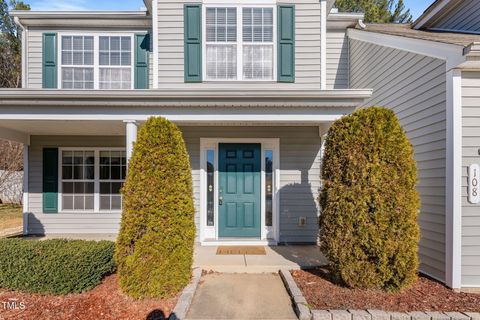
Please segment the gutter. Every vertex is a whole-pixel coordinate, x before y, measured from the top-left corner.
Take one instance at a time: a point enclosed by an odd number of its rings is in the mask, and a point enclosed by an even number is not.
[[[148,15],[148,11],[38,11],[16,10],[11,10],[10,14],[21,19],[28,18],[44,19],[61,18],[93,18],[114,18],[118,17],[129,18],[146,18]]]

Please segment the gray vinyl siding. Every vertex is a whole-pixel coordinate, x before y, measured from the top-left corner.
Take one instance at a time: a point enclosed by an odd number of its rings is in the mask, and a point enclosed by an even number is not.
[[[200,180],[200,137],[245,138],[280,138],[280,241],[285,242],[316,242],[318,231],[318,208],[317,199],[320,186],[320,141],[318,127],[199,127],[188,126],[180,128],[183,132],[191,162],[196,213],[195,222],[199,228]],[[30,207],[29,232],[33,234],[75,233],[80,234],[92,233],[113,234],[118,232],[120,218],[119,214],[78,213],[60,214],[42,214],[42,148],[47,147],[121,147],[125,145],[125,138],[121,136],[104,137],[80,136],[33,136],[31,140],[29,163],[30,167],[29,180],[29,203]],[[307,225],[302,227],[298,226],[298,217],[307,217]]]
[[[463,0],[451,11],[437,21],[431,26],[434,28],[438,28],[452,30],[475,32],[480,32],[480,1],[476,0]]]
[[[230,82],[184,83],[184,47],[183,10],[185,3],[202,3],[199,1],[163,0],[158,2],[158,18],[159,88],[203,87],[222,88],[238,88],[239,82]],[[309,89],[320,88],[320,23],[321,15],[320,2],[316,0],[287,0],[281,2],[295,4],[296,11],[296,48],[295,53],[296,57],[295,64],[296,71],[295,84],[288,83],[262,82],[261,84],[265,89],[282,87],[289,88],[304,88]],[[247,88],[258,88],[258,83],[244,82],[240,86]]]
[[[29,29],[28,33],[27,42],[27,80],[26,82],[27,88],[37,89],[42,88],[42,35],[44,31],[40,30],[33,29]]]
[[[480,204],[472,204],[468,202],[467,194],[467,174],[468,166],[475,163],[480,165],[480,157],[479,153],[480,143],[480,72],[462,72],[462,124],[463,128],[462,151],[463,162],[462,177],[463,186],[462,187],[462,285],[480,287]]]
[[[421,211],[418,219],[422,234],[420,244],[419,253],[421,264],[419,270],[441,280],[445,280],[445,198],[446,134],[446,66],[444,61],[391,48],[350,39],[350,84],[352,88],[372,88],[374,92],[372,97],[366,102],[364,106],[377,105],[387,107],[395,111],[414,148],[418,171],[418,188],[421,198]]]
[[[44,32],[57,32],[57,30],[51,28],[47,29],[33,28],[29,28],[27,39],[27,79],[26,84],[27,88],[36,89],[42,89],[42,36]],[[153,55],[151,51],[149,54],[149,85],[151,89],[153,86]],[[103,32],[108,33],[108,30],[99,30],[77,29],[79,35],[89,32]],[[153,37],[150,37],[151,41],[151,48],[153,48]],[[57,64],[61,63],[59,56],[57,59]]]
[[[42,203],[42,162],[43,148],[48,147],[125,147],[125,138],[120,136],[32,136],[29,151],[29,205],[28,232],[31,234],[90,234],[94,233],[103,234],[114,234],[118,232],[120,221],[120,214],[108,213],[72,213],[44,214]]]
[[[349,72],[348,41],[345,29],[340,29],[336,30],[327,30],[327,89],[347,89],[349,80]]]

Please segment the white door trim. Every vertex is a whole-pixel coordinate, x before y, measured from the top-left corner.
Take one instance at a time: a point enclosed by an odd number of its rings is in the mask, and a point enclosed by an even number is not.
[[[269,244],[276,245],[279,241],[279,202],[280,170],[280,138],[200,138],[200,188],[199,237],[201,245],[236,244],[234,245],[250,244],[254,245],[263,244]],[[238,239],[218,240],[218,147],[219,143],[261,143],[261,159],[261,238],[249,240]],[[265,150],[273,150],[273,208],[272,227],[265,226]],[[215,155],[214,160],[215,171],[214,176],[215,191],[214,194],[214,226],[207,226],[207,188],[206,184],[207,180],[207,169],[206,167],[208,150],[214,150]]]

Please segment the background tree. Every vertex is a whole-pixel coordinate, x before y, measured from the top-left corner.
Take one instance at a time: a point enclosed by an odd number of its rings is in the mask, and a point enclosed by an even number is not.
[[[322,169],[323,187],[321,191],[320,239],[322,251],[331,262],[332,272],[338,280],[351,287],[366,288],[382,288],[393,291],[408,287],[416,281],[418,264],[417,250],[420,232],[416,217],[420,206],[418,193],[416,189],[417,173],[412,147],[393,110],[377,107],[363,108],[335,122],[329,130],[326,141]]]
[[[412,16],[410,10],[406,8],[403,0],[336,0],[336,7],[343,12],[364,12],[365,16],[364,21],[371,23],[408,23],[412,22]]]
[[[5,194],[9,193],[8,191],[12,186],[12,182],[18,174],[17,172],[23,170],[23,145],[18,143],[4,140],[0,140],[0,194],[6,193]],[[3,201],[10,200],[12,199],[0,199],[0,204]]]
[[[14,19],[10,14],[10,10],[30,10],[30,6],[21,1],[13,0],[0,0],[0,71],[0,88],[17,88],[21,86],[21,29],[15,24]]]

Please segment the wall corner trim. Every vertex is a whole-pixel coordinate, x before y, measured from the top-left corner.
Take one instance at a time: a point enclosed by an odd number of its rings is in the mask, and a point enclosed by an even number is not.
[[[462,246],[462,179],[462,72],[458,69],[453,69],[446,72],[446,83],[447,105],[446,116],[447,120],[446,155],[446,257],[446,284],[453,289],[457,289],[461,288]]]

